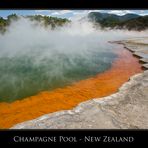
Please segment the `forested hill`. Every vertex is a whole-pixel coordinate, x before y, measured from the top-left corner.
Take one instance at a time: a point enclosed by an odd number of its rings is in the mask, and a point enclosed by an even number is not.
[[[21,16],[21,17],[17,15],[16,14],[12,14],[10,15],[6,18],[6,19],[2,17],[0,17],[0,32],[3,33],[5,32],[7,27],[9,26],[12,21],[15,21],[21,18],[22,17],[24,18],[28,18],[29,20],[39,22],[39,23],[42,22],[42,25],[43,23],[46,28],[49,24],[52,28],[53,29],[57,26],[63,26],[65,24],[70,22],[71,21],[65,18],[60,18],[48,16],[37,15],[27,16]]]
[[[126,14],[122,16],[117,15],[113,14],[106,13],[94,12],[90,12],[88,15],[88,19],[94,23],[95,23],[96,26],[99,25],[103,28],[107,28],[108,27],[112,29],[112,28],[121,29],[135,30],[140,31],[147,29],[148,29],[148,16],[142,16],[135,14]]]
[[[126,14],[122,16],[117,15],[113,14],[96,12],[90,12],[88,15],[88,19],[95,24],[96,28],[97,26],[101,26],[103,30],[104,28],[119,29],[124,29],[140,31],[148,29],[148,15],[144,16],[142,16],[135,14]],[[45,27],[49,26],[53,29],[58,26],[62,26],[65,24],[70,22],[71,21],[65,18],[60,18],[48,16],[37,15],[33,15],[31,16],[20,16],[22,17],[27,18],[32,21],[35,21],[39,23],[42,23]],[[4,33],[7,29],[11,22],[20,19],[20,18],[21,17],[15,14],[11,14],[6,18],[0,17],[0,33]]]

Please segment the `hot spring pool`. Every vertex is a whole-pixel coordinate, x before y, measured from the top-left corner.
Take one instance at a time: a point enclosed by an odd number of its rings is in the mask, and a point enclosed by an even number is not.
[[[0,102],[12,102],[16,100],[31,96],[45,90],[48,91],[70,85],[81,80],[86,79],[104,71],[110,68],[113,61],[116,57],[114,50],[114,45],[109,44],[108,41],[112,40],[117,39],[116,35],[118,35],[118,39],[124,37],[123,32],[118,33],[110,31],[97,30],[93,27],[92,23],[87,22],[83,23],[76,22],[72,23],[68,26],[63,26],[63,27],[52,30],[50,28],[46,28],[22,17],[20,20],[12,22],[5,34],[0,34]]]
[[[116,56],[114,52],[104,50],[100,50],[96,48],[96,49],[86,51],[82,54],[69,54],[57,52],[51,52],[50,54],[41,49],[35,50],[30,50],[24,54],[17,54],[14,56],[3,56],[5,55],[0,56],[0,95],[0,102],[10,102],[30,96],[34,95],[42,91],[47,90],[52,90],[57,88],[66,86],[83,79],[89,78],[110,68],[112,62]]]

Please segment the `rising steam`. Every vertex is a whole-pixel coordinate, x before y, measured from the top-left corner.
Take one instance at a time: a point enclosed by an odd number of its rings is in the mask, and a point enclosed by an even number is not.
[[[45,28],[40,22],[40,24],[32,21],[26,18],[22,18],[17,21],[11,23],[11,24],[4,35],[0,35],[0,87],[0,101],[12,101],[16,99],[20,99],[37,93],[44,90],[50,90],[67,85],[71,84],[73,82],[92,76],[109,68],[112,62],[116,56],[114,52],[114,45],[109,44],[108,41],[126,39],[124,38],[136,37],[138,32],[131,32],[124,30],[108,30],[94,29],[93,24],[87,21],[78,21],[70,23],[62,27],[58,27],[53,30],[50,26]],[[138,37],[146,35],[147,31],[138,33]]]

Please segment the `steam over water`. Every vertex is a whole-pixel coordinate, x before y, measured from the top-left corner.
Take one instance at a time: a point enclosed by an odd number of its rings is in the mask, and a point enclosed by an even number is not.
[[[114,45],[108,43],[108,41],[113,40],[118,40],[123,39],[129,37],[133,37],[135,33],[133,32],[114,30],[110,30],[106,31],[94,29],[92,24],[87,22],[74,22],[63,27],[53,30],[49,28],[44,28],[41,24],[37,24],[26,19],[22,19],[12,23],[5,34],[0,36],[0,101],[10,102],[30,96],[38,93],[44,90],[52,90],[57,88],[66,86],[83,79],[89,78],[110,68],[113,61],[116,57],[114,50]]]

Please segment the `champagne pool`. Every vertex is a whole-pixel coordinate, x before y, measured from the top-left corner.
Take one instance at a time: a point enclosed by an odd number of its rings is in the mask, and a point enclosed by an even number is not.
[[[27,49],[27,52],[19,54],[20,53],[15,53],[15,55],[3,54],[0,53],[0,102],[11,102],[22,99],[27,97],[32,96],[42,91],[49,91],[53,90],[57,88],[61,88],[72,84],[78,81],[94,76],[107,70],[110,68],[112,63],[117,56],[112,50],[113,45],[110,45],[110,48],[104,48],[92,46],[91,48],[79,53],[73,53],[59,52],[55,50],[57,49],[51,51],[50,49],[44,49],[44,46],[37,49]]]
[[[40,65],[42,71],[36,75],[38,69],[33,68],[33,75],[30,80],[29,74],[30,70],[19,71],[22,75],[19,80],[23,80],[25,85],[21,85],[25,88],[30,87],[27,92],[36,93],[34,96],[30,96],[24,99],[15,101],[10,103],[9,99],[6,100],[9,102],[0,102],[0,128],[9,128],[18,123],[25,122],[23,121],[31,120],[43,115],[62,110],[70,109],[74,107],[81,102],[95,98],[100,98],[111,94],[117,92],[119,87],[125,82],[133,75],[137,73],[142,72],[141,66],[138,59],[133,56],[131,52],[118,45],[114,50],[116,54],[113,52],[106,52],[108,53],[101,52],[97,54],[92,54],[92,58],[80,60],[82,59],[77,57],[77,61],[75,58],[75,64],[71,63],[72,58],[68,59],[61,56],[57,57],[61,62],[56,65],[56,64],[52,67],[53,62],[56,63],[56,60],[48,63],[50,65],[45,64],[44,68]],[[58,72],[50,75],[51,79],[47,76],[45,80],[43,73],[47,72],[48,75],[51,68],[56,69],[60,64],[61,71],[57,70]],[[16,84],[13,92],[16,93],[15,89],[23,89]],[[28,76],[28,83],[25,83],[25,78],[27,72]],[[46,91],[36,92],[40,89],[46,89]],[[50,84],[54,83],[54,87],[51,85],[47,85],[47,83]],[[47,63],[48,60],[44,60],[43,63]],[[48,66],[50,66],[48,71],[46,71]],[[36,83],[36,87],[33,87],[34,83]],[[66,64],[69,64],[73,66],[67,66]],[[52,83],[48,83],[49,79]],[[62,62],[64,58],[64,64]],[[13,64],[10,61],[9,64]],[[57,76],[63,76],[61,77],[55,77]],[[83,78],[85,80],[79,80]],[[9,94],[7,90],[6,94]],[[34,78],[34,81],[31,79]],[[44,87],[47,86],[47,88],[47,89]],[[105,59],[102,58],[105,57]]]

